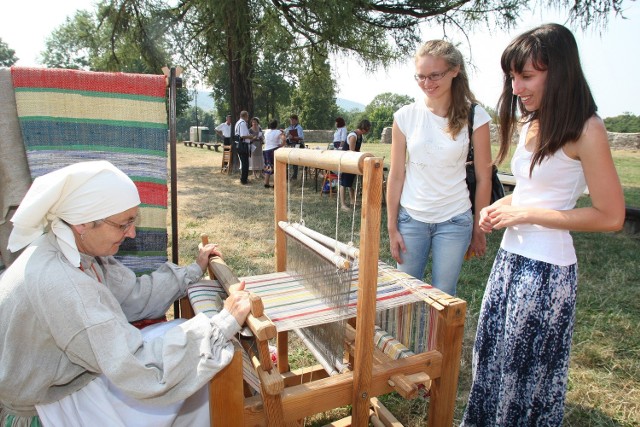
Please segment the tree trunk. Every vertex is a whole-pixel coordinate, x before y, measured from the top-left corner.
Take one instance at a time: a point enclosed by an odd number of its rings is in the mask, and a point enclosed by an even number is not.
[[[250,23],[249,5],[247,1],[228,0],[226,9],[229,19],[225,21],[227,38],[227,58],[229,66],[230,102],[234,124],[239,119],[241,111],[246,110],[252,117],[254,107],[252,87],[253,61],[252,40],[247,35],[251,34]],[[229,169],[230,174],[238,168],[238,157],[232,154],[232,165]]]

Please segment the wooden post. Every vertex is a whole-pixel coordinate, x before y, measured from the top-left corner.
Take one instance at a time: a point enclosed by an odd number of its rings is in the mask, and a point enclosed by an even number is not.
[[[233,341],[234,347],[234,355],[231,363],[214,376],[209,385],[210,401],[209,405],[210,413],[211,426],[230,426],[235,425],[240,426],[244,425],[244,398],[242,348],[236,341]]]
[[[453,296],[450,300],[443,302],[444,308],[439,311],[437,318],[437,327],[436,350],[442,354],[442,365],[441,376],[432,380],[428,423],[429,427],[452,426],[454,410],[457,391],[460,362],[466,312],[466,302]]]
[[[380,235],[382,180],[382,158],[366,158],[364,162],[362,187],[368,190],[363,192],[362,209],[361,214],[359,284],[357,304],[357,321],[355,347],[355,359],[352,402],[352,421],[354,426],[367,426],[369,417],[373,360],[373,339],[376,308],[376,298],[378,267],[378,254]]]

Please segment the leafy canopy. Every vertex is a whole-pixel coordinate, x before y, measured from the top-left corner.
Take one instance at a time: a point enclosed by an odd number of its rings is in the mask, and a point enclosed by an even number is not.
[[[5,67],[9,67],[16,63],[20,59],[15,56],[15,50],[9,48],[8,44],[6,43],[0,38],[0,66]]]

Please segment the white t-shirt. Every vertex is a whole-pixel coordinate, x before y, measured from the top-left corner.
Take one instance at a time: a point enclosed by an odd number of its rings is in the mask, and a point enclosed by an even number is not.
[[[531,178],[529,175],[532,153],[526,150],[525,145],[529,124],[525,124],[521,130],[519,142],[511,162],[511,169],[516,179],[516,184],[512,196],[512,206],[537,207],[558,210],[569,210],[574,208],[577,200],[587,187],[581,162],[571,158],[561,149],[543,160],[541,164],[534,167]],[[553,229],[531,224],[523,224],[507,228],[503,236],[501,247],[507,251],[540,261],[562,266],[574,265],[577,261],[571,235],[568,230]]]
[[[214,129],[217,131],[221,131],[223,135],[224,138],[230,138],[231,136],[231,124],[227,124],[226,122],[223,122]]]
[[[467,186],[465,165],[469,142],[468,130],[465,125],[454,140],[447,132],[448,119],[433,114],[422,100],[402,107],[394,115],[395,122],[406,138],[407,148],[406,173],[400,203],[414,219],[428,223],[437,223],[445,221],[470,209],[471,205]],[[473,128],[476,129],[490,121],[490,116],[479,104],[475,109],[474,124]]]
[[[264,134],[265,140],[265,144],[264,151],[269,150],[277,148],[281,145],[281,137],[283,134],[280,129],[267,129]]]
[[[345,127],[337,128],[334,134],[333,141],[334,142],[341,142],[346,141],[347,137],[347,130],[346,125]]]
[[[240,119],[236,122],[235,129],[235,133],[241,137],[244,142],[251,142],[251,140],[243,137],[245,137],[250,136],[249,127],[248,129],[247,123],[244,119]]]

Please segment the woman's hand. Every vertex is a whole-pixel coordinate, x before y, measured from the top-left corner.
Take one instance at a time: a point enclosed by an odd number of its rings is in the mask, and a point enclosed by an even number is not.
[[[245,322],[251,307],[249,295],[249,292],[245,291],[245,282],[243,281],[229,287],[229,294],[224,303],[224,307],[236,320],[241,327]]]
[[[486,236],[484,231],[478,226],[474,226],[473,229],[471,242],[466,254],[465,255],[465,260],[474,256],[481,257],[485,255],[486,251]]]
[[[402,264],[402,259],[401,254],[406,252],[406,247],[404,241],[400,233],[397,229],[393,231],[389,231],[390,248],[392,257],[398,264]]]
[[[207,268],[209,259],[212,256],[222,256],[222,255],[218,248],[216,244],[208,244],[199,248],[199,252],[198,256],[196,260],[197,264],[199,265],[203,272],[205,272]]]
[[[528,218],[533,208],[514,206],[503,204],[497,204],[495,203],[481,210],[479,224],[480,228],[486,233],[490,232],[494,229],[500,229],[516,225],[530,222]]]

